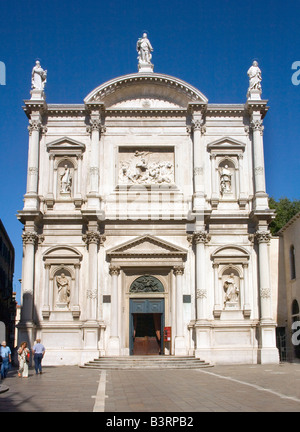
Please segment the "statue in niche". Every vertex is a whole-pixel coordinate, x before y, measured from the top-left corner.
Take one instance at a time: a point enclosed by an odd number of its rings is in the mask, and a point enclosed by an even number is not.
[[[147,36],[147,33],[143,33],[143,34],[142,38],[139,38],[137,42],[136,48],[138,52],[138,59],[140,64],[151,64],[151,60],[152,56],[151,52],[153,52],[153,49],[151,44]]]
[[[65,165],[64,170],[64,171],[60,176],[61,185],[61,189],[60,192],[64,194],[68,193],[69,194],[71,192],[71,188],[72,180],[70,169],[67,165]]]
[[[232,191],[232,181],[231,179],[232,175],[231,171],[228,166],[228,165],[223,166],[225,167],[221,167],[220,172],[220,186],[221,194],[227,193],[231,193]]]
[[[249,69],[247,73],[247,74],[249,78],[249,87],[248,92],[250,92],[253,90],[257,90],[261,91],[261,80],[262,82],[261,71],[259,67],[258,68],[258,63],[257,61],[253,61],[253,63],[251,67]]]
[[[36,65],[33,67],[32,72],[32,79],[31,81],[32,85],[32,89],[43,90],[45,86],[47,74],[47,70],[45,70],[40,66],[40,62],[38,61],[36,61]]]
[[[69,307],[70,299],[70,284],[68,279],[63,272],[61,275],[56,277],[56,280],[58,292],[58,303],[65,304]]]
[[[234,273],[232,273],[224,280],[224,284],[223,286],[225,294],[224,304],[230,303],[234,303],[236,304],[238,302],[239,290],[238,286],[235,282],[235,278]]]

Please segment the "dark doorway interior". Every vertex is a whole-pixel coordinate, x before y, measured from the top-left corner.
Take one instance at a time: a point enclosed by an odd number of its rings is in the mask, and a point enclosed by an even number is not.
[[[161,353],[161,313],[133,313],[133,355],[157,355]]]

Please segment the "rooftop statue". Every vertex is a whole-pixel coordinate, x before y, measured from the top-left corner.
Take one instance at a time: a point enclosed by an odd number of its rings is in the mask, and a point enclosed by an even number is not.
[[[147,36],[147,33],[143,33],[143,34],[142,38],[139,38],[137,42],[136,47],[138,54],[139,65],[138,63],[139,71],[142,72],[153,71],[153,65],[151,62],[152,55],[151,52],[153,52],[153,48]]]
[[[36,61],[36,65],[33,67],[32,72],[32,79],[31,81],[32,85],[32,89],[40,90],[43,91],[45,86],[47,74],[47,70],[44,70],[41,66],[39,61]]]
[[[255,98],[256,99],[260,99],[261,91],[262,93],[261,83],[262,79],[261,72],[260,68],[258,66],[258,62],[254,60],[252,65],[248,70],[247,74],[249,78],[249,86],[248,90],[247,97],[251,99]],[[254,97],[252,96],[255,95]]]

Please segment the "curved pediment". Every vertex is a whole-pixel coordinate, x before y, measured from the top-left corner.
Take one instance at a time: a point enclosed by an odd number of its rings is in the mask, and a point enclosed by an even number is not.
[[[56,246],[50,248],[45,252],[43,256],[43,260],[54,259],[63,259],[61,260],[68,259],[75,259],[81,260],[83,255],[74,248],[70,246]]]
[[[118,109],[179,109],[186,108],[190,102],[204,103],[208,102],[207,98],[198,90],[189,84],[179,79],[167,75],[152,73],[146,74],[140,73],[122,76],[109,81],[101,85],[92,91],[84,100],[85,104],[94,103],[103,103],[105,108]]]
[[[225,245],[227,246],[222,246],[218,248],[213,252],[211,256],[213,260],[220,259],[229,259],[229,261],[231,261],[235,259],[242,260],[248,260],[249,258],[249,253],[244,247],[235,245]]]

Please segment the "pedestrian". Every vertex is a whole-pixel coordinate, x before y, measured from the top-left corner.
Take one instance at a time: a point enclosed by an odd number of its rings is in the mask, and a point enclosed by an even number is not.
[[[18,376],[21,377],[27,378],[28,376],[28,365],[30,356],[30,352],[27,346],[27,342],[22,342],[17,352],[18,352],[18,357],[19,365]]]
[[[36,375],[39,371],[41,375],[42,373],[42,360],[44,356],[45,352],[45,348],[43,344],[41,344],[41,339],[36,339],[36,343],[33,347],[34,360],[35,366]]]
[[[2,358],[1,373],[1,377],[2,379],[6,378],[11,361],[11,352],[10,348],[6,345],[6,341],[3,341],[1,344],[0,351],[0,355]]]

